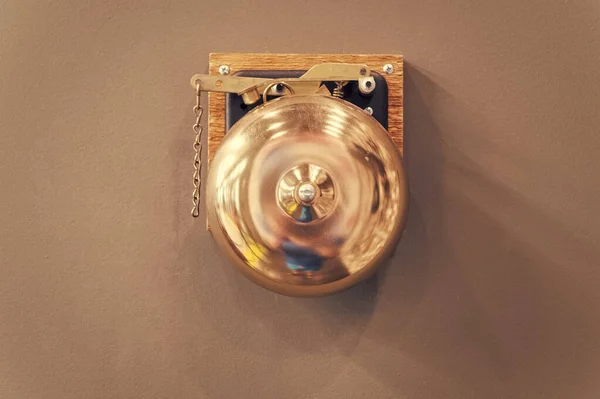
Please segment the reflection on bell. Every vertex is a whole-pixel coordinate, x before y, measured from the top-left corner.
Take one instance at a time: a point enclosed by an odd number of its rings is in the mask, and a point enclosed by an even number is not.
[[[408,203],[408,190],[405,172],[399,152],[384,128],[361,109],[343,100],[321,95],[290,95],[271,101],[250,112],[229,131],[210,165],[206,187],[206,199],[208,219],[215,238],[221,248],[247,277],[264,287],[279,293],[295,296],[318,296],[342,290],[370,276],[380,261],[391,254],[399,239],[405,223]]]

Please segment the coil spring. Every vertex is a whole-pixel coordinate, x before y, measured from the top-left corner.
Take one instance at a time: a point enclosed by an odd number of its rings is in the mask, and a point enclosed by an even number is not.
[[[342,98],[344,97],[343,87],[349,82],[345,81],[336,81],[336,86],[333,91],[332,94],[333,97]]]

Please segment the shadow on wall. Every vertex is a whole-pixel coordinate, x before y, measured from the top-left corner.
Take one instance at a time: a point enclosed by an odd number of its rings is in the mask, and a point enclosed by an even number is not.
[[[487,146],[493,151],[494,143],[485,143],[486,133],[474,130],[485,126],[485,120],[439,86],[423,71],[409,64],[405,71],[406,155],[412,194],[408,229],[382,286],[380,300],[367,337],[379,344],[378,349],[356,355],[355,360],[371,373],[409,396],[413,394],[462,398],[535,397],[583,397],[595,378],[591,370],[599,370],[598,357],[593,355],[599,348],[600,325],[593,309],[598,306],[597,281],[576,281],[572,270],[592,270],[600,257],[596,248],[571,233],[554,215],[542,213],[535,203],[507,186],[469,158],[467,152],[448,144],[444,138],[457,135],[479,141],[475,147]],[[503,154],[507,163],[511,162],[511,154]]]
[[[290,365],[283,359],[328,359],[331,354],[342,357],[406,397],[483,398],[582,397],[596,376],[589,372],[598,368],[597,352],[600,326],[592,311],[598,304],[597,284],[592,281],[577,281],[569,272],[570,268],[592,269],[600,256],[592,245],[571,234],[553,215],[542,213],[536,204],[493,176],[467,156],[474,149],[453,147],[447,139],[454,135],[470,138],[494,152],[493,142],[486,143],[486,120],[439,86],[427,73],[407,63],[405,70],[405,157],[411,185],[411,201],[407,229],[390,265],[371,279],[335,296],[311,299],[288,298],[259,289],[229,266],[208,262],[212,281],[203,281],[204,270],[198,270],[200,283],[190,297],[219,298],[219,304],[199,303],[203,319],[235,348],[263,358],[266,362],[253,365],[253,374],[268,373]],[[304,389],[317,394],[330,385],[333,375],[311,375],[311,381]],[[200,356],[232,367],[221,355],[223,348],[206,346]],[[207,233],[203,252],[219,263],[216,247]],[[512,154],[503,154],[510,164]],[[591,310],[581,304],[594,303]]]

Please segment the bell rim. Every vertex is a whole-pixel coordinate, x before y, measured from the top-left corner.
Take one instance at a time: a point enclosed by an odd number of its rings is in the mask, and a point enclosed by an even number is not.
[[[236,252],[229,241],[226,233],[220,228],[221,224],[211,201],[212,196],[207,191],[206,200],[206,210],[208,222],[211,227],[211,232],[219,248],[233,265],[247,278],[256,284],[275,293],[293,297],[319,297],[346,290],[374,275],[383,262],[392,255],[402,236],[408,219],[409,197],[409,184],[403,157],[396,145],[392,145],[397,156],[400,198],[398,198],[399,206],[397,221],[393,229],[389,233],[390,238],[366,264],[359,269],[337,280],[318,284],[308,285],[299,284],[277,280],[250,266]],[[314,98],[316,95],[294,95],[281,97],[264,104],[251,111],[248,115],[259,112],[266,108],[290,99]],[[329,101],[335,101],[342,105],[364,112],[361,108],[343,100],[332,97],[318,96]],[[393,143],[386,129],[387,138]],[[374,118],[373,121],[385,130]],[[222,146],[228,139],[226,134]],[[218,157],[218,149],[214,159]]]

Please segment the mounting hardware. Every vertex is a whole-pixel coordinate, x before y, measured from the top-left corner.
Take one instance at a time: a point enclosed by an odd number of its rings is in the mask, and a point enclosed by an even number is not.
[[[390,74],[394,72],[394,68],[392,64],[386,64],[383,66],[383,70],[386,74]]]
[[[230,71],[230,67],[227,65],[221,65],[219,68],[219,73],[222,75],[228,75]]]
[[[359,91],[359,81],[326,81],[323,86],[327,87],[332,96],[336,97],[338,83],[347,83],[339,93],[345,101],[352,103],[362,110],[368,106],[373,108],[373,116],[384,128],[388,129],[388,85],[386,79],[389,75],[385,75],[381,70],[381,73],[374,72],[370,74],[375,78],[376,88],[371,94],[365,95]],[[225,95],[225,124],[224,135],[228,132],[237,122],[263,102],[259,101],[253,104],[246,104],[241,96],[234,93],[230,93]],[[245,70],[243,67],[232,71],[228,77],[238,77],[268,79],[272,82],[294,83],[292,79],[301,77],[307,70]],[[268,92],[269,98],[283,95],[278,93],[275,85]],[[289,91],[284,87],[283,96],[290,95]],[[222,79],[224,77],[220,75],[214,77]],[[330,95],[323,91],[323,95]],[[220,64],[216,64],[217,69]]]
[[[371,94],[374,90],[376,86],[374,78],[371,76],[369,77],[358,81],[358,85],[359,89],[362,94],[367,95]]]
[[[237,76],[220,76],[200,74],[193,75],[191,82],[193,88],[199,83],[202,91],[207,91],[231,93],[235,93],[241,96],[245,104],[250,105],[256,103],[261,97],[259,93],[263,92],[263,99],[268,94],[277,95],[294,94],[315,94],[328,95],[332,94],[322,82],[327,81],[354,81],[363,82],[371,81],[373,89],[375,82],[371,74],[371,70],[363,64],[325,63],[315,65],[298,78],[288,79],[284,82],[277,80],[241,77]],[[229,73],[229,66],[221,65],[218,70],[222,74]],[[282,92],[277,91],[277,83],[282,85],[287,89]],[[271,91],[267,93],[264,89],[268,87]]]
[[[373,108],[369,106],[365,108],[364,111],[370,115],[373,115]]]

